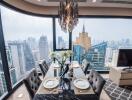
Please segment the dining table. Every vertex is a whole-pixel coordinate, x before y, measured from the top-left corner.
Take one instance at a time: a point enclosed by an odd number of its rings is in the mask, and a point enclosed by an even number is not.
[[[46,81],[51,79],[58,80],[59,83],[60,81],[59,73],[60,67],[58,63],[51,63],[51,65],[50,65],[48,70],[44,78],[43,79],[41,84],[33,99],[34,100],[98,100],[98,97],[93,90],[92,86],[90,85],[88,80],[82,69],[81,65],[76,61],[72,61],[70,65],[69,66],[72,72],[72,76],[71,78],[68,74],[70,73],[67,73],[65,77],[69,80],[70,88],[62,90],[61,86],[59,85],[55,86],[57,87],[51,88],[47,88],[45,87],[45,83]],[[83,80],[87,82],[88,85],[89,86],[83,89],[77,87],[75,83],[76,82],[81,80]]]

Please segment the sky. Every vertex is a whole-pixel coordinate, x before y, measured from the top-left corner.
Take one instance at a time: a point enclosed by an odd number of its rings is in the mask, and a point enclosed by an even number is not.
[[[18,12],[10,10],[1,6],[1,10],[2,20],[3,29],[5,40],[21,40],[25,39],[29,37],[33,37],[37,39],[39,39],[41,35],[46,35],[48,39],[48,40],[52,41],[53,35],[52,37],[53,32],[52,29],[52,18],[40,17],[33,16],[22,14]],[[73,33],[73,41],[79,35],[78,33],[82,32],[83,23],[85,25],[85,29],[88,34],[91,38],[93,40],[105,40],[103,41],[114,40],[127,39],[127,38],[131,39],[132,35],[132,19],[124,19],[104,18],[106,19],[102,18],[79,18],[79,20],[78,24],[74,29],[72,35]],[[57,19],[56,20],[56,30],[57,36],[64,36],[62,37],[66,40],[68,40],[68,34],[63,32],[62,32]]]

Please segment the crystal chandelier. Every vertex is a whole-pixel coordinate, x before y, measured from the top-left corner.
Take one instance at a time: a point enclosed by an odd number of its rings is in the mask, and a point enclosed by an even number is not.
[[[78,22],[78,5],[77,0],[60,0],[60,4],[58,12],[59,16],[59,20],[58,20],[62,30],[65,32],[72,32],[72,31],[77,24]]]

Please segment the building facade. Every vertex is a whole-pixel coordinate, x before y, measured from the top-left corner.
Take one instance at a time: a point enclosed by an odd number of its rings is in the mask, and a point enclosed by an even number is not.
[[[30,71],[31,69],[35,67],[35,63],[34,59],[33,54],[30,47],[29,46],[25,40],[23,44],[23,49],[25,62],[25,67],[26,71]]]
[[[40,56],[40,60],[41,60],[45,59],[48,63],[49,58],[48,54],[49,56],[49,50],[47,37],[45,36],[41,36],[39,40],[39,50]]]
[[[15,67],[17,80],[21,79],[21,76],[25,73],[23,72],[27,72],[26,71],[25,65],[26,67],[25,62],[24,52],[23,43],[22,43],[15,41],[13,42],[8,43],[9,49],[11,54],[10,54],[12,57],[12,61],[14,69]]]
[[[6,92],[7,91],[5,78],[4,75],[2,62],[1,57],[1,53],[0,56],[0,96]]]
[[[73,43],[81,46],[86,50],[87,52],[88,50],[91,46],[91,37],[89,37],[87,32],[85,32],[85,28],[83,24],[83,28],[82,33],[79,33],[79,37],[77,37],[75,42]]]
[[[22,42],[14,41],[10,42],[9,41],[7,48],[7,53],[8,61],[10,72],[11,78],[12,76],[11,80],[12,78],[12,83],[15,83],[16,80],[15,77],[17,78],[17,80],[21,79],[22,77],[25,73],[25,72],[30,70],[35,67],[35,62],[33,57],[32,52],[30,48],[26,42],[27,41]],[[15,74],[16,72],[16,75]]]
[[[91,47],[86,54],[88,56],[86,56],[88,61],[90,62],[91,67],[92,67],[98,70],[105,70],[108,68],[103,66],[105,66],[105,59],[107,44],[107,42],[103,42],[101,43],[100,43]]]
[[[73,45],[73,54],[74,52],[73,56],[73,60],[78,61],[80,63],[81,63],[83,58],[83,54],[85,53],[85,50],[82,46],[78,45]]]
[[[57,47],[58,45],[57,49],[65,49],[66,47],[65,42],[61,36],[59,36],[58,39],[58,43]]]

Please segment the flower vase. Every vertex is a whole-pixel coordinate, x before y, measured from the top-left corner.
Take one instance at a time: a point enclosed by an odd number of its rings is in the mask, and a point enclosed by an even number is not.
[[[62,66],[61,65],[60,70],[59,76],[62,78],[64,78],[63,71],[64,73],[64,66]]]

